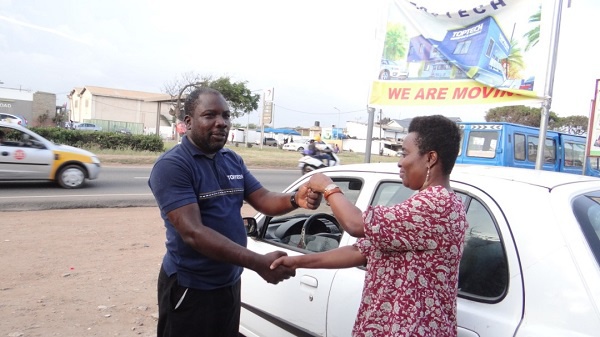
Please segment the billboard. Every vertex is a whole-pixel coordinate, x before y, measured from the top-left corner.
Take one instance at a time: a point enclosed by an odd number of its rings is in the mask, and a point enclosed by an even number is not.
[[[375,106],[395,106],[490,104],[498,105],[534,103],[543,101],[545,74],[550,57],[548,50],[551,37],[553,1],[531,0],[466,0],[456,1],[434,0],[390,0],[378,38],[381,50],[380,66],[371,85],[369,104]]]

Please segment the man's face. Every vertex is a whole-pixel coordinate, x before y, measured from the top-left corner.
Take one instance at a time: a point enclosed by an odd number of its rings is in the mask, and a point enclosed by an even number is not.
[[[231,124],[229,107],[223,96],[217,94],[207,93],[199,96],[197,105],[191,117],[187,115],[183,118],[187,128],[187,135],[190,141],[203,152],[207,154],[215,153],[224,147],[228,139],[228,135]]]

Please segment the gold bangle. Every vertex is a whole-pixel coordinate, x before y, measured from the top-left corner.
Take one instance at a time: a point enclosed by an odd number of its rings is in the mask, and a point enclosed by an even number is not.
[[[339,193],[343,194],[343,192],[340,188],[336,186],[335,188],[329,189],[324,192],[324,198],[327,202],[328,199],[332,194]]]

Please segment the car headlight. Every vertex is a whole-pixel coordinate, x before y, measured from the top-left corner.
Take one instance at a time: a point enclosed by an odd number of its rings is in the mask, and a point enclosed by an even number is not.
[[[93,163],[98,164],[100,164],[100,161],[98,157],[96,156],[92,156],[91,158]]]

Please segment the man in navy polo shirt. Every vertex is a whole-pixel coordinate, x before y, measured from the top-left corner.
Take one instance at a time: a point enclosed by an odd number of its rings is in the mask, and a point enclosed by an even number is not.
[[[244,267],[255,271],[268,282],[275,284],[294,275],[293,271],[285,267],[270,270],[270,263],[286,253],[277,251],[262,255],[246,249],[247,238],[241,215],[241,208],[245,200],[258,211],[268,215],[284,214],[298,207],[317,209],[322,197],[304,187],[293,195],[268,191],[252,176],[239,155],[224,147],[231,126],[229,106],[221,93],[209,88],[198,88],[188,95],[184,105],[186,132],[181,143],[162,155],[154,165],[149,180],[149,185],[158,204],[166,229],[166,253],[163,259],[158,281],[159,318],[157,332],[158,337],[238,336],[240,312],[240,277]]]

